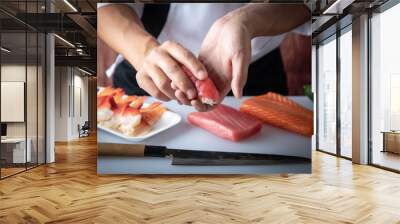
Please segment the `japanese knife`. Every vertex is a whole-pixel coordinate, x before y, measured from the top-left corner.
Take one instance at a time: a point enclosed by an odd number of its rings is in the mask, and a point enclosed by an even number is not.
[[[101,143],[98,143],[98,155],[103,156],[115,156],[138,157],[149,157],[172,158],[172,165],[259,165],[282,164],[305,163],[310,163],[312,159],[301,157],[284,155],[268,154],[234,152],[214,151],[182,150],[184,149],[172,149],[162,146],[158,146],[134,144]]]

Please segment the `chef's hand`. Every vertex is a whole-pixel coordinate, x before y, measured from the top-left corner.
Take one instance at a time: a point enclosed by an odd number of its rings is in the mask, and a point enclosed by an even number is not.
[[[138,72],[136,77],[139,86],[149,93],[149,94],[162,100],[179,99],[184,97],[191,99],[196,98],[197,92],[191,81],[181,69],[181,65],[185,65],[194,75],[198,79],[203,79],[208,76],[204,67],[194,55],[182,46],[172,41],[167,41],[161,44],[150,34],[145,30],[139,16],[129,7],[123,4],[112,4],[98,9],[99,16],[98,33],[100,38],[104,41],[117,52],[122,54]],[[176,97],[171,87],[171,81],[181,92]],[[184,103],[189,104],[186,100]]]
[[[201,80],[207,77],[207,73],[206,70],[202,64],[192,53],[176,42],[171,41],[167,41],[162,44],[156,46],[149,50],[142,63],[136,76],[137,81],[139,86],[151,95],[161,100],[168,101],[172,99],[175,99],[184,104],[190,105],[190,100],[196,98],[197,94],[197,90],[190,79],[181,68],[181,64],[185,65],[194,75],[197,79]],[[172,83],[179,91],[172,89]]]
[[[232,89],[233,93],[236,98],[240,98],[242,95],[242,90],[247,80],[247,74],[249,65],[251,58],[251,36],[246,26],[242,23],[241,18],[230,13],[215,22],[207,34],[202,44],[199,56],[199,60],[203,63],[207,70],[210,78],[212,79],[220,93],[221,98],[220,101],[225,97],[228,92]],[[198,101],[193,104],[198,110],[208,109]]]
[[[288,32],[293,29],[310,20],[311,17],[310,12],[304,4],[292,4],[294,5],[260,3],[254,4],[251,3],[229,13],[214,23],[205,38],[200,50],[199,59],[205,66],[208,72],[209,77],[213,80],[220,93],[221,101],[231,89],[236,98],[240,98],[247,79],[248,69],[251,59],[251,39],[260,36],[273,36]],[[203,105],[198,100],[195,105],[196,109],[201,110],[208,109]]]

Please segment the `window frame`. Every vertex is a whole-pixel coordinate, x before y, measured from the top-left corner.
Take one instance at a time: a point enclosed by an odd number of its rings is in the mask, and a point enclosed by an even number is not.
[[[352,22],[350,22],[339,29],[339,26],[336,31],[336,32],[330,35],[326,38],[321,40],[316,43],[316,101],[315,99],[316,107],[316,151],[322,152],[331,155],[348,160],[352,160],[353,158],[342,155],[341,144],[341,130],[340,105],[341,101],[340,97],[341,89],[340,91],[341,74],[340,59],[341,61],[340,50],[340,40],[341,36],[348,32],[352,32]],[[331,41],[336,41],[336,102],[336,152],[334,153],[328,151],[320,148],[319,137],[320,132],[319,127],[319,122],[320,118],[319,111],[319,106],[318,102],[320,94],[319,85],[320,81],[319,66],[319,60],[320,58],[318,50],[321,44],[330,42]],[[345,17],[343,20],[349,19]],[[341,21],[339,19],[338,23]],[[336,26],[336,24],[333,25]]]
[[[25,165],[23,170],[4,176],[2,172],[2,168],[0,165],[0,180],[2,180],[38,167],[47,163],[47,109],[47,52],[47,33],[39,30],[22,21],[18,20],[18,18],[11,16],[12,19],[23,24],[24,30],[14,31],[25,35],[25,68],[24,107],[24,126],[25,132],[24,136],[25,142]],[[28,134],[27,98],[28,68],[28,33],[36,35],[36,59],[35,61],[36,69],[35,73],[36,77],[36,95],[37,99],[36,104],[36,123],[36,136],[33,137],[37,139],[36,152],[36,160],[34,164],[28,164],[27,160]],[[43,34],[40,40],[43,48],[40,52],[44,54],[41,56],[44,61],[41,73],[42,77],[43,91],[42,95],[43,97],[41,106],[44,111],[44,115],[40,119],[43,125],[43,142],[42,149],[43,155],[41,155],[43,162],[39,162],[39,146],[38,142],[39,136],[39,100],[38,96],[39,90],[39,84],[38,77],[39,73],[38,66],[40,65],[39,60],[39,34]],[[41,1],[35,0],[30,2],[32,3],[36,3],[36,13],[40,12],[38,6]],[[2,44],[2,33],[8,33],[8,31],[0,31],[0,47]],[[2,55],[0,53],[0,82],[1,80]],[[6,10],[2,9],[0,4],[0,11],[10,16],[11,15]],[[20,1],[25,3],[25,13],[27,13],[27,5],[28,1]],[[45,12],[48,12],[48,7],[46,7]],[[0,145],[0,157],[1,155],[1,143]],[[1,104],[0,106],[0,112],[1,110]]]
[[[367,159],[368,165],[379,168],[385,170],[397,173],[400,173],[400,170],[399,170],[382,165],[374,163],[373,160],[373,135],[372,124],[373,120],[372,105],[372,96],[373,92],[372,83],[372,57],[373,51],[372,47],[373,43],[372,26],[372,20],[375,14],[380,14],[400,4],[400,0],[388,0],[383,4],[375,8],[368,11],[368,30],[367,34],[368,42],[368,70],[367,68],[368,76],[368,110],[367,114],[368,118],[368,157]]]

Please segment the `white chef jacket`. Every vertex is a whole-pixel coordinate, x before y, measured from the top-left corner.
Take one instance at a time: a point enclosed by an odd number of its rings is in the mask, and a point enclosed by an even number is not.
[[[179,43],[196,55],[198,55],[203,40],[214,22],[228,13],[249,3],[171,3],[166,22],[157,39],[161,43],[167,40],[171,40]],[[266,36],[253,38],[251,41],[252,54],[251,58],[251,62],[255,61],[272,51],[280,45],[287,33],[274,36]],[[98,8],[111,4],[125,4],[132,8],[136,12],[139,17],[141,17],[143,13],[144,3],[98,3]],[[310,36],[311,34],[311,21],[309,21],[291,31],[294,32]],[[124,60],[123,55],[118,55],[118,56],[113,64],[106,72],[108,77],[112,76],[117,65]]]

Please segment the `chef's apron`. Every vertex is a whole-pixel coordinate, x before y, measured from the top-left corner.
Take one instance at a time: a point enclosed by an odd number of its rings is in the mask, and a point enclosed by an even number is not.
[[[280,53],[279,47],[257,60],[253,62],[249,65],[248,75],[248,79],[243,90],[243,96],[249,96],[259,95],[271,91],[286,95],[288,94],[287,82]],[[128,95],[149,95],[138,86],[135,75],[136,75],[136,71],[128,61],[125,60],[117,65],[113,75],[113,86],[116,88],[123,88]],[[168,14],[169,8],[169,4],[145,4],[143,14],[141,19],[145,29],[152,35],[157,38],[160,33],[165,24]],[[233,95],[231,91],[228,95]]]

